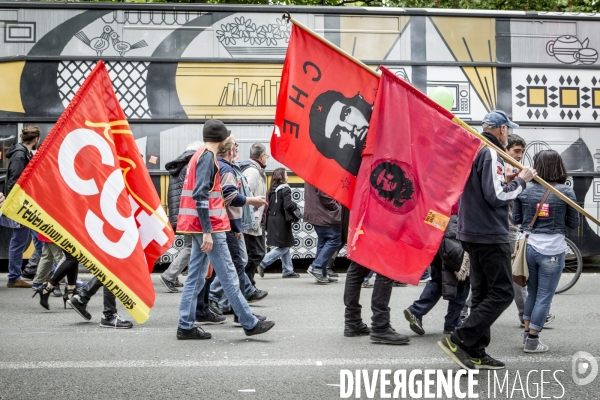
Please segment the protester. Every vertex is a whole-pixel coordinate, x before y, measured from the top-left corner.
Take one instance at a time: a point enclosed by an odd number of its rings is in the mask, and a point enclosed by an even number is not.
[[[575,229],[580,225],[579,213],[551,192],[542,206],[542,200],[548,190],[537,182],[530,182],[522,193],[516,199],[513,211],[513,220],[520,225],[524,234],[529,234],[527,244],[527,264],[529,271],[527,286],[528,293],[523,316],[525,328],[523,333],[524,353],[539,353],[548,351],[549,347],[540,341],[539,335],[546,321],[553,297],[565,265],[565,253],[567,246],[565,239],[567,228]],[[534,155],[534,168],[542,179],[554,185],[556,189],[574,202],[577,201],[573,189],[565,184],[567,176],[567,170],[560,155],[555,150],[544,150]],[[530,224],[537,211],[538,217],[530,230]]]
[[[247,253],[248,260],[245,269],[248,276],[252,284],[256,285],[254,278],[255,272],[258,266],[266,254],[265,235],[263,228],[263,223],[266,227],[265,205],[254,209],[254,217],[252,226],[244,230],[244,241]],[[267,192],[267,178],[265,172],[266,164],[269,157],[265,146],[261,143],[254,143],[250,150],[250,160],[239,164],[242,170],[252,194],[255,196],[266,196]]]
[[[313,225],[318,238],[315,258],[307,272],[313,276],[317,283],[326,284],[330,282],[336,282],[339,280],[328,275],[327,266],[332,257],[341,247],[341,204],[320,190],[306,182],[304,183],[304,193],[305,207],[303,219],[304,221]]]
[[[28,126],[23,128],[20,136],[21,142],[14,145],[6,152],[6,156],[9,160],[8,168],[6,173],[4,191],[4,195],[8,195],[33,156],[32,150],[35,150],[39,142],[40,136],[40,129],[36,126]],[[13,228],[9,246],[8,279],[7,287],[12,288],[31,288],[32,285],[22,280],[22,265],[24,252],[31,241],[30,237],[31,229],[24,226],[17,228]],[[37,242],[37,246],[36,250],[40,255],[42,252],[42,247],[41,242]]]
[[[371,279],[374,273],[373,271],[370,271],[368,275],[364,278],[362,285],[362,288],[373,288],[374,286],[374,285],[370,283],[370,279]]]
[[[262,300],[268,295],[268,291],[257,290],[251,283],[245,271],[246,264],[243,260],[242,251],[239,244],[243,237],[243,227],[244,207],[249,206],[258,208],[266,204],[265,198],[260,196],[251,197],[241,170],[234,161],[238,154],[238,143],[232,134],[226,141],[222,149],[217,152],[222,191],[228,216],[232,230],[226,232],[227,245],[238,276],[240,291],[249,303]],[[226,295],[218,274],[210,286],[210,301],[217,303],[221,311],[226,311],[232,309]],[[234,316],[234,323],[237,323],[237,316]],[[247,221],[247,226],[251,224],[251,221]],[[252,218],[247,212],[247,218]]]
[[[504,368],[505,364],[487,354],[486,349],[491,340],[490,327],[514,299],[514,293],[512,284],[511,255],[508,228],[508,204],[515,199],[525,189],[525,185],[537,175],[533,168],[525,168],[510,183],[506,183],[504,161],[496,150],[485,146],[477,155],[459,203],[457,239],[463,241],[463,247],[469,254],[471,266],[472,308],[469,316],[461,327],[458,328],[450,335],[437,343],[448,356],[463,368],[497,369]],[[483,118],[483,136],[500,149],[506,145],[510,128],[518,128],[517,124],[511,122],[504,111],[492,111]]]
[[[460,313],[465,303],[469,290],[469,263],[461,244],[456,238],[457,228],[457,209],[454,210],[439,249],[432,262],[430,268],[431,279],[427,281],[420,298],[404,311],[404,316],[410,324],[411,330],[420,335],[426,334],[422,324],[422,319],[438,302],[441,297],[449,301],[445,318],[443,334],[450,334],[461,324]]]
[[[189,161],[193,155],[204,143],[197,141],[188,145],[183,153],[173,161],[169,162],[165,165],[166,170],[169,171],[168,203],[169,213],[169,220],[174,231],[176,230],[177,220],[182,189]],[[190,258],[191,248],[191,235],[184,235],[184,247],[182,248],[166,270],[159,276],[159,280],[169,292],[178,292],[178,277],[187,266]]]
[[[41,234],[37,233],[33,234],[38,236],[39,240],[43,243],[42,254],[32,285],[35,290],[42,285],[44,281],[50,274],[54,263],[58,266],[64,257],[64,253],[60,247]],[[56,293],[56,289],[60,286],[58,284],[53,292]]]
[[[273,171],[271,179],[271,184],[269,190],[269,196],[267,214],[267,244],[273,248],[263,259],[258,266],[257,271],[261,277],[264,277],[264,272],[266,268],[278,259],[282,260],[283,278],[297,278],[300,276],[294,270],[290,252],[291,248],[294,244],[294,239],[291,222],[286,221],[285,214],[294,212],[299,206],[292,200],[291,193],[291,189],[287,183],[288,179],[287,173],[284,168],[278,168]]]
[[[40,305],[48,310],[49,310],[48,298],[50,294],[63,278],[67,276],[67,283],[68,285],[63,296],[64,308],[66,308],[67,301],[75,294],[76,284],[78,273],[78,267],[79,263],[75,257],[69,253],[65,251],[65,261],[60,264],[53,275],[50,281],[39,287],[34,293],[33,297],[38,294],[40,295]]]
[[[197,339],[210,339],[212,335],[194,326],[198,294],[203,287],[210,262],[222,282],[226,294],[247,336],[265,333],[276,324],[271,321],[259,321],[251,312],[247,302],[240,291],[237,275],[227,247],[226,232],[230,230],[230,224],[225,207],[216,155],[223,147],[230,133],[222,122],[217,120],[209,120],[204,124],[203,135],[205,146],[197,151],[190,161],[183,188],[177,226],[178,231],[192,235],[192,248],[187,279],[183,291],[179,309],[179,320],[177,335],[178,340]]]

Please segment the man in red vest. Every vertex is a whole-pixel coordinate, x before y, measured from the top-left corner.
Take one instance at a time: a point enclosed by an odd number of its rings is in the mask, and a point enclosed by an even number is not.
[[[179,312],[179,324],[177,332],[177,340],[194,339],[210,339],[212,335],[194,326],[198,294],[203,287],[210,262],[221,282],[226,295],[247,336],[265,333],[276,324],[272,321],[260,321],[252,314],[246,300],[239,289],[239,280],[226,243],[226,232],[230,230],[230,223],[226,210],[220,181],[219,166],[216,155],[224,146],[230,132],[220,120],[207,120],[203,130],[204,147],[199,149],[190,160],[182,191],[177,226],[178,232],[192,235],[192,247],[187,279],[183,290]]]

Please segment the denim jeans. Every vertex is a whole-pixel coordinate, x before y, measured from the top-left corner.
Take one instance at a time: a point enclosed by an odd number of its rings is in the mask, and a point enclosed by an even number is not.
[[[260,264],[265,268],[270,265],[278,259],[281,258],[282,264],[283,274],[284,276],[293,274],[294,272],[293,265],[291,257],[290,247],[285,248],[274,248],[268,253],[264,257]]]
[[[342,245],[341,240],[341,226],[325,226],[313,225],[318,237],[316,254],[315,259],[312,264],[314,270],[321,268],[323,277],[327,276],[327,264],[335,252],[340,249]]]
[[[528,295],[525,304],[523,319],[530,321],[530,329],[541,332],[547,316],[549,312],[552,300],[563,270],[565,266],[565,253],[554,255],[543,255],[536,251],[532,246],[527,245],[527,262],[529,270],[529,277],[527,281],[527,289]]]
[[[198,295],[205,284],[205,279],[208,269],[209,261],[212,265],[215,273],[220,277],[225,293],[229,300],[235,313],[239,316],[239,323],[246,329],[251,329],[255,327],[258,321],[253,315],[239,288],[237,274],[228,249],[225,232],[212,233],[213,247],[208,253],[202,252],[203,234],[192,234],[192,246],[187,279],[183,289],[179,310],[179,327],[188,330],[194,328]]]
[[[30,242],[30,229],[26,227],[22,227],[13,229],[9,247],[8,282],[14,282],[21,279],[23,262],[23,255]]]
[[[431,265],[430,271],[431,279],[427,282],[419,299],[415,301],[412,305],[408,307],[412,314],[420,320],[436,305],[442,296],[442,261],[438,255],[436,255]],[[461,325],[460,318],[460,313],[466,301],[469,291],[469,281],[458,282],[455,300],[448,302],[447,312],[445,317],[444,330],[449,331],[453,331]]]

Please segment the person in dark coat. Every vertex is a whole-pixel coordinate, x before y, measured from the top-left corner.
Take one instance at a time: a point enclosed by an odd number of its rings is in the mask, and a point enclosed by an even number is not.
[[[300,275],[295,273],[293,267],[290,250],[294,243],[294,238],[292,230],[292,223],[286,221],[285,212],[291,213],[298,208],[297,204],[292,200],[291,193],[291,189],[287,183],[288,177],[284,168],[279,168],[274,170],[271,183],[268,193],[267,232],[267,246],[275,247],[268,253],[265,256],[259,265],[257,271],[261,277],[264,277],[264,272],[267,267],[279,258],[282,260],[284,278],[296,278]]]
[[[29,163],[33,156],[32,150],[36,149],[40,138],[40,129],[36,126],[27,126],[22,129],[21,138],[21,142],[14,145],[7,151],[6,156],[9,160],[4,189],[4,195],[8,195]],[[28,227],[22,226],[19,228],[13,228],[9,248],[8,280],[7,287],[12,288],[31,288],[32,285],[22,280],[22,267],[23,253],[31,241],[30,234],[31,230]],[[37,246],[36,251],[41,255],[41,242],[36,242]]]
[[[174,230],[176,230],[181,194],[189,162],[194,153],[204,144],[198,141],[190,144],[182,154],[174,160],[166,164],[165,167],[169,173],[170,177],[168,191],[169,220]],[[178,292],[178,277],[188,264],[191,253],[191,235],[184,235],[185,239],[184,246],[170,265],[168,269],[159,276],[161,282],[169,292]]]

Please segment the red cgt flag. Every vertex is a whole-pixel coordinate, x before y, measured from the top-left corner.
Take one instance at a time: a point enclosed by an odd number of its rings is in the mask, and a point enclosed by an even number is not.
[[[155,299],[150,273],[156,260],[168,249],[173,240],[173,233],[134,139],[128,123],[115,95],[109,75],[102,61],[99,61],[30,162],[4,203],[1,211],[8,217],[43,234],[75,257],[117,297],[139,324],[145,322]]]
[[[437,251],[449,219],[452,207],[459,200],[481,141],[453,121],[454,116],[413,87],[382,66],[382,75],[371,122],[371,131],[358,177],[350,218],[348,255],[350,259],[390,278],[406,283],[417,284],[424,270],[431,262]]]
[[[271,151],[274,158],[289,168],[306,181],[320,189],[347,207],[351,207],[352,197],[361,160],[361,154],[367,134],[372,107],[375,101],[379,78],[294,24],[282,73],[273,134],[271,140]]]

